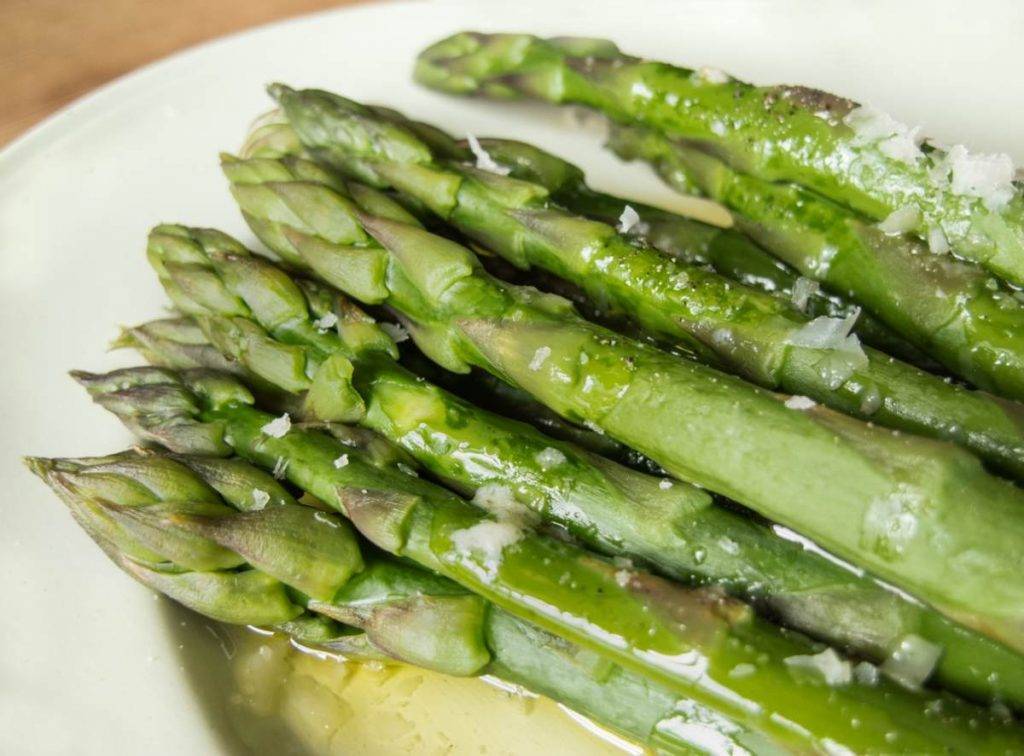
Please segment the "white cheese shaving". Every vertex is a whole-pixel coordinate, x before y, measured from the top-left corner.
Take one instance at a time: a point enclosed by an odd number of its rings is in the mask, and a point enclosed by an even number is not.
[[[499,564],[503,550],[521,539],[523,531],[509,523],[484,521],[467,528],[456,531],[451,536],[452,542],[458,552],[465,555],[473,555],[482,559],[484,566],[491,570],[495,570]]]
[[[795,410],[806,410],[817,406],[815,401],[805,396],[797,395],[789,397],[784,403],[787,408]]]
[[[253,509],[260,510],[266,507],[270,500],[270,494],[263,490],[254,488],[252,492],[253,505]]]
[[[547,447],[540,452],[536,454],[535,459],[544,471],[548,470],[563,464],[568,460],[562,451],[552,447]]]
[[[950,248],[947,238],[941,228],[936,226],[929,229],[927,236],[927,241],[929,249],[933,254],[945,254],[949,252]]]
[[[697,72],[699,78],[707,83],[716,84],[723,84],[730,81],[730,76],[722,70],[713,67],[703,66]]]
[[[636,226],[640,221],[640,215],[630,206],[626,204],[619,218],[617,230],[620,234],[626,234]]]
[[[862,536],[865,546],[882,555],[892,557],[900,555],[919,531],[918,513],[924,508],[924,497],[920,491],[905,484],[901,484],[897,489],[888,495],[873,499],[865,511],[862,528]]]
[[[263,434],[277,438],[285,436],[291,430],[291,420],[289,414],[286,413],[279,417],[262,426],[261,431]]]
[[[408,340],[410,337],[409,332],[400,324],[385,322],[381,322],[380,325],[381,329],[396,343],[401,343]]]
[[[536,350],[528,366],[531,371],[538,371],[551,354],[551,348],[547,346],[542,346]]]
[[[521,528],[532,527],[536,521],[535,513],[519,502],[510,488],[499,484],[487,484],[477,489],[472,500],[474,504],[493,515],[499,521],[514,525]]]
[[[877,224],[878,229],[888,235],[899,235],[910,231],[917,227],[921,218],[920,212],[916,206],[908,205],[897,209],[891,213],[883,220]]]
[[[855,680],[859,683],[864,685],[873,686],[877,684],[879,677],[879,671],[877,667],[869,662],[865,661],[861,661],[855,665],[853,672]]]
[[[929,678],[943,652],[941,647],[915,634],[911,633],[903,636],[891,654],[882,665],[881,669],[886,675],[907,687],[917,689]]]
[[[1013,183],[1015,172],[1012,160],[1007,154],[970,154],[964,145],[956,145],[950,149],[945,158],[936,170],[943,176],[950,172],[950,190],[956,195],[979,197],[989,210],[997,211],[1006,205],[1013,197],[1015,193]]]
[[[472,134],[467,134],[467,143],[476,160],[475,166],[479,169],[500,175],[509,175],[510,169],[498,164],[480,144],[476,137]]]
[[[858,370],[868,366],[868,359],[861,346],[858,337],[851,333],[860,312],[859,308],[843,319],[821,316],[814,319],[788,337],[787,343],[797,346],[830,351],[817,363],[818,372],[832,390],[836,390]]]
[[[889,115],[871,106],[863,105],[851,110],[842,121],[854,131],[854,144],[863,145],[875,145],[883,155],[905,163],[913,163],[923,156],[919,146],[920,141],[919,129],[910,127],[896,120]]]
[[[338,318],[336,314],[332,312],[328,312],[328,313],[314,321],[313,324],[321,333],[324,333],[335,326],[338,322]]]
[[[662,490],[668,490],[672,488],[674,484],[672,480],[666,479],[662,479],[659,483],[659,488]]]
[[[791,301],[794,307],[803,312],[805,309],[810,298],[820,291],[820,283],[812,279],[803,276],[799,276],[792,287],[791,297]]]
[[[631,573],[625,569],[620,569],[615,572],[614,575],[616,582],[619,586],[624,588],[629,585],[631,578]]]
[[[727,129],[725,123],[720,120],[716,119],[711,122],[710,127],[711,132],[717,136],[721,136],[725,135]]]
[[[333,466],[337,469],[343,468],[349,464],[349,455],[345,453],[336,458],[333,462]]]
[[[828,685],[834,686],[848,685],[852,680],[852,666],[850,662],[839,657],[833,649],[829,648],[819,653],[812,655],[797,655],[784,658],[784,663],[791,668],[820,675]]]

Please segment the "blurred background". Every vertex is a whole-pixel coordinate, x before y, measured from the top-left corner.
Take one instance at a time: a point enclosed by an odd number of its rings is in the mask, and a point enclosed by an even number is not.
[[[230,33],[286,17],[334,7],[353,5],[363,0],[0,0],[0,26],[5,44],[0,45],[0,81],[4,82],[4,93],[0,107],[0,146],[7,144],[48,115],[83,94],[127,72],[189,46]]]

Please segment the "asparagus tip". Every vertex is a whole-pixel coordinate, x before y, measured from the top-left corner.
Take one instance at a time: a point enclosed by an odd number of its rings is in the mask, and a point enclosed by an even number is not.
[[[277,102],[280,102],[283,97],[294,92],[296,91],[289,86],[279,82],[274,82],[266,86],[267,93]]]

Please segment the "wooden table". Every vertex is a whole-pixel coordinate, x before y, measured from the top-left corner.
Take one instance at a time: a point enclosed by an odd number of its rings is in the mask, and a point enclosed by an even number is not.
[[[113,78],[180,49],[224,34],[284,17],[361,1],[357,0],[0,0],[0,25],[4,42],[0,47],[0,80],[5,84],[0,106],[0,147],[60,107]]]

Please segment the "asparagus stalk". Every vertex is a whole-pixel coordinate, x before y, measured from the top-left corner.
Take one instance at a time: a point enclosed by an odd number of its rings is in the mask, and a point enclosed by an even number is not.
[[[1024,495],[1010,484],[986,474],[974,457],[948,444],[886,431],[817,407],[809,411],[788,407],[777,397],[714,370],[658,351],[578,319],[563,299],[506,285],[483,273],[476,258],[464,247],[404,223],[359,213],[351,215],[388,251],[364,245],[343,274],[327,279],[359,299],[371,273],[358,259],[372,260],[374,302],[384,301],[408,319],[417,345],[440,365],[463,372],[475,365],[521,387],[570,420],[589,422],[650,457],[671,473],[725,495],[818,541],[821,545],[913,593],[951,617],[1019,650],[1023,647],[1015,607],[1024,588],[1017,571],[1024,524],[1019,514]],[[279,217],[273,184],[257,184],[265,218]],[[251,218],[259,204],[237,190],[245,187],[236,174],[236,195]],[[317,231],[300,218],[301,230],[292,227],[291,240]],[[742,425],[743,436],[721,432]],[[986,554],[978,564],[962,555]],[[288,204],[293,219],[302,202]],[[806,499],[830,504],[807,508]],[[301,191],[312,194],[307,181]]]
[[[839,567],[822,556],[800,548],[688,485],[630,471],[568,443],[560,443],[526,426],[482,410],[410,374],[379,349],[353,360],[352,378],[367,413],[359,421],[411,454],[423,467],[455,489],[485,502],[520,503],[590,547],[611,555],[638,558],[664,574],[690,582],[719,584],[790,626],[880,663],[914,635],[944,650],[935,671],[936,682],[975,697],[1024,702],[1024,660],[1001,645],[955,625],[927,607],[905,601],[871,579]],[[180,305],[192,312],[236,367],[273,382],[279,364],[294,357],[302,366],[328,365],[374,327],[350,302],[310,282],[294,283],[271,264],[248,255],[239,243],[223,240],[213,232],[161,226],[150,236],[149,255],[169,291],[175,291]],[[194,367],[198,335],[182,324],[183,337],[195,350],[184,359],[168,324],[131,331],[157,363],[179,368]],[[308,251],[324,270],[345,271],[348,246],[332,247],[324,240],[309,239],[267,220],[264,231],[289,240],[288,253]],[[333,333],[315,326],[335,318]],[[237,251],[230,257],[217,252],[226,245]],[[298,397],[290,402],[301,413],[304,402]],[[320,376],[314,371],[308,383],[315,384]],[[198,272],[205,285],[193,284]],[[173,262],[188,259],[189,268]]]
[[[456,94],[478,94],[505,99],[526,96],[556,103],[576,103],[599,109],[620,123],[644,125],[717,156],[733,169],[770,183],[795,183],[878,221],[897,211],[909,210],[908,230],[937,247],[951,245],[957,253],[1018,285],[1024,285],[1024,199],[1013,181],[1013,164],[1007,156],[972,156],[960,145],[947,152],[932,145],[921,151],[915,133],[885,114],[824,92],[795,86],[756,87],[712,70],[695,71],[624,55],[609,41],[577,38],[543,39],[527,35],[462,33],[433,44],[419,56],[415,76],[421,84]]]
[[[853,331],[866,343],[885,353],[927,370],[941,369],[938,363],[869,314],[859,310],[856,305],[833,292],[811,285],[812,278],[801,282],[799,273],[764,250],[745,235],[733,229],[722,229],[652,206],[597,191],[586,185],[581,169],[531,145],[502,139],[482,139],[478,142],[497,163],[509,169],[511,176],[544,185],[553,201],[569,211],[617,226],[629,207],[637,216],[636,224],[626,233],[632,239],[648,244],[692,266],[709,266],[726,278],[775,296],[812,318],[824,316],[835,319],[854,321]],[[452,159],[467,160],[465,149],[461,154],[451,153]],[[564,168],[556,172],[558,164],[564,164]],[[556,180],[559,173],[566,179]]]
[[[353,102],[324,92],[273,88],[297,132],[316,156],[353,175],[376,174],[376,185],[396,187],[422,201],[464,233],[519,267],[540,267],[581,287],[601,307],[624,311],[651,334],[685,346],[702,360],[770,389],[803,396],[859,418],[901,430],[960,443],[1006,474],[1024,480],[1024,408],[950,383],[846,338],[850,322],[823,317],[812,321],[773,296],[729,280],[699,266],[672,259],[616,233],[610,225],[574,217],[552,204],[545,186],[484,171],[460,162],[435,159],[429,145],[409,130]],[[239,187],[260,182],[259,167],[240,167],[228,162],[225,169]],[[280,182],[279,172],[268,172],[267,182]]]
[[[809,278],[794,297],[799,274],[735,230],[719,228],[648,205],[597,191],[588,186],[580,168],[532,145],[507,139],[479,139],[477,143],[491,159],[513,177],[545,186],[553,201],[571,212],[614,225],[619,224],[627,207],[637,214],[636,222],[626,233],[633,239],[646,243],[691,265],[710,266],[727,278],[774,295],[789,303],[799,301],[798,308],[809,315],[845,319],[856,313],[857,307],[836,294],[807,286]],[[934,370],[938,363],[868,314],[861,312],[854,323],[854,331],[867,343],[887,353],[928,370]],[[411,130],[430,147],[436,157],[463,162],[476,158],[467,144],[428,124],[409,119],[396,111],[378,106],[368,106],[377,114]],[[278,157],[301,154],[304,148],[282,113],[270,113],[262,129],[267,138],[246,140],[241,154],[246,157]],[[673,174],[678,182],[687,178],[678,172]]]
[[[360,545],[347,521],[331,513],[298,504],[271,475],[237,458],[193,457],[135,451],[103,458],[26,460],[30,468],[66,502],[73,515],[119,567],[142,583],[208,617],[233,624],[268,625],[298,641],[355,659],[397,660],[453,675],[494,675],[542,693],[639,742],[668,753],[692,753],[702,721],[724,723],[718,742],[729,748],[765,746],[719,714],[680,700],[669,690],[500,610],[446,579],[369,549],[361,558]]]
[[[485,602],[455,584],[423,570],[373,553],[364,557],[350,524],[335,514],[297,503],[273,476],[239,459],[172,455],[143,451],[131,451],[100,458],[26,460],[31,470],[61,496],[78,522],[117,565],[138,581],[213,619],[234,624],[268,625],[303,642],[347,653],[386,655],[448,674],[475,674],[489,661],[484,639]],[[141,375],[151,391],[159,393],[167,386],[154,382],[158,374]]]
[[[647,160],[668,181],[686,170],[706,194],[731,208],[736,223],[778,257],[809,277],[848,295],[895,330],[939,360],[951,372],[983,388],[1019,401],[1024,395],[1024,307],[1013,292],[975,266],[951,258],[929,254],[927,247],[907,238],[888,234],[852,213],[797,186],[771,184],[730,170],[725,164],[705,154],[668,141],[649,131],[633,128],[616,128],[608,145],[622,158]]]
[[[564,542],[541,537],[504,520],[492,520],[444,489],[390,467],[366,462],[359,451],[315,430],[294,426],[283,432],[273,427],[274,417],[253,408],[248,394],[228,376],[164,371],[152,368],[100,376],[77,374],[96,400],[151,438],[178,446],[186,436],[170,427],[187,426],[206,429],[196,437],[215,435],[240,456],[266,469],[275,467],[292,483],[349,518],[359,532],[380,547],[451,578],[514,615],[589,648],[735,721],[755,738],[779,748],[879,750],[894,747],[921,750],[950,747],[984,751],[1020,747],[1020,732],[991,714],[946,695],[912,693],[881,678],[870,685],[853,679],[850,667],[831,651],[816,658],[806,640],[761,621],[744,605],[710,588],[685,589],[636,570],[624,570]]]

